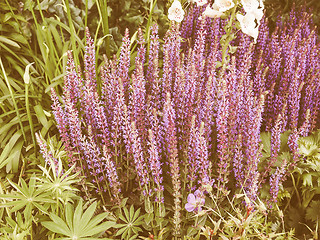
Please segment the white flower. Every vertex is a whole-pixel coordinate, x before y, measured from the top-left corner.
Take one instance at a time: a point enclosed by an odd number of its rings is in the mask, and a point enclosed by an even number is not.
[[[197,5],[198,7],[205,6],[203,5],[207,4],[207,0],[194,0],[194,1]]]
[[[256,9],[250,12],[255,16],[256,20],[257,18],[258,24],[262,18],[264,14],[263,12],[263,8],[260,8]]]
[[[255,10],[258,9],[259,5],[259,4],[258,0],[241,0],[241,3],[243,7],[246,12],[250,12]]]
[[[260,8],[264,9],[264,4],[263,1],[265,0],[259,0]]]
[[[203,13],[203,17],[204,16],[212,18],[218,18],[222,16],[223,14],[223,12],[219,11],[218,7],[216,6],[218,5],[213,4],[211,9],[210,5],[208,5]]]
[[[214,5],[216,5],[218,8],[220,12],[224,12],[234,7],[235,4],[234,4],[233,0],[215,0]]]
[[[174,1],[168,11],[168,18],[172,21],[181,22],[183,20],[184,16],[184,12],[181,5],[180,1],[176,0],[174,0]]]
[[[256,43],[259,31],[258,30],[259,25],[256,24],[255,19],[256,19],[254,14],[251,12],[249,12],[244,16],[240,14],[237,14],[236,17],[240,24],[242,32],[254,38],[254,42]]]

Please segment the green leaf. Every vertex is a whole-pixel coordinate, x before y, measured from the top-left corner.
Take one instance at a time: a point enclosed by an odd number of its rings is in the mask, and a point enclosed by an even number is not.
[[[102,220],[106,218],[106,215],[107,217],[109,213],[102,213],[98,215],[93,218],[87,225],[84,229],[84,231],[90,230],[92,228],[99,224]]]
[[[96,210],[97,202],[95,202],[89,206],[86,210],[84,214],[82,216],[80,221],[78,225],[79,225],[79,229],[84,229],[87,225],[94,214],[95,210]]]
[[[83,208],[83,203],[82,199],[81,199],[78,204],[75,210],[73,218],[73,229],[75,234],[78,234],[79,230],[79,221],[80,221],[83,209],[82,206]]]
[[[38,119],[44,127],[48,129],[49,128],[49,124],[47,118],[41,105],[39,104],[34,107],[34,108],[36,115]]]
[[[105,222],[86,231],[85,234],[86,235],[82,235],[83,237],[86,236],[91,236],[99,233],[104,232],[115,225],[115,223],[111,221],[106,221],[108,222]]]
[[[265,157],[270,157],[271,153],[271,146],[270,142],[271,140],[271,136],[270,132],[263,132],[260,134],[260,138],[263,145],[263,150]]]
[[[16,43],[16,42],[9,39],[3,36],[0,36],[0,42],[2,42],[9,45],[17,48],[21,48],[19,44]]]
[[[61,225],[58,224],[54,222],[46,221],[45,222],[41,222],[41,223],[44,227],[48,229],[52,232],[65,235],[66,236],[70,236],[70,231],[66,226],[65,224]],[[62,220],[61,221],[64,223]]]
[[[146,224],[149,225],[152,220],[153,220],[154,216],[154,214],[153,213],[149,213],[144,215],[144,219]]]
[[[318,199],[317,201],[313,200],[310,204],[310,205],[306,210],[306,219],[312,221],[316,223],[316,222],[320,220],[320,210],[319,212],[320,206],[320,202]]]
[[[69,228],[72,229],[73,225],[72,223],[73,211],[74,210],[71,204],[67,204],[66,206],[65,213],[66,218],[66,222]]]
[[[308,174],[303,174],[302,179],[303,177],[303,185],[306,186],[311,186],[311,187],[313,186],[312,179],[312,173],[306,173]]]

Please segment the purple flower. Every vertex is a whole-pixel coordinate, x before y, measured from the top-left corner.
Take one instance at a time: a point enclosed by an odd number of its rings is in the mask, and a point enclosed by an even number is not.
[[[190,193],[187,198],[187,202],[188,201],[185,205],[185,209],[189,212],[197,211],[198,212],[202,211],[202,208],[201,208],[204,204],[205,203],[205,199],[202,197],[200,196],[202,195],[200,191],[198,190],[196,190],[194,194]]]

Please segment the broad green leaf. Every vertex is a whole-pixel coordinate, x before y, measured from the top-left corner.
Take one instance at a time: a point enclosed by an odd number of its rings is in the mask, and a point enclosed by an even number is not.
[[[38,119],[44,127],[48,129],[49,127],[47,118],[41,105],[39,104],[34,107],[34,108],[36,115]]]
[[[152,220],[153,220],[154,216],[154,214],[153,213],[149,213],[144,215],[146,216],[144,218],[147,225],[149,225]]]
[[[91,220],[90,221],[87,225],[84,230],[85,231],[89,230],[97,225],[108,216],[109,213],[102,213],[96,216]]]
[[[74,234],[78,235],[79,233],[79,221],[80,221],[83,210],[83,203],[82,199],[81,199],[78,204],[75,210],[73,218],[73,226]]]
[[[130,221],[130,217],[128,209],[126,207],[124,208],[123,209],[126,219],[126,221]],[[133,207],[132,205],[131,207]]]
[[[72,223],[73,219],[73,210],[74,210],[71,204],[67,204],[66,206],[65,213],[66,218],[66,222],[69,228],[72,229],[73,225]]]
[[[90,236],[103,232],[107,230],[115,225],[115,223],[111,221],[106,221],[108,222],[105,222],[99,225],[94,227],[95,228],[90,229],[85,232],[85,235],[81,235],[84,236]]]
[[[82,216],[80,221],[79,226],[80,229],[84,229],[87,225],[91,219],[94,214],[95,210],[96,210],[97,202],[95,202],[89,206],[86,210],[84,214]]]
[[[70,230],[64,225],[60,225],[54,222],[46,221],[45,222],[41,222],[42,225],[46,228],[55,233],[62,234],[66,236],[70,236]]]
[[[320,220],[320,210],[319,212],[320,206],[320,202],[318,199],[317,201],[313,200],[310,204],[310,205],[306,210],[306,219],[312,221],[316,223],[316,222]]]
[[[129,218],[126,218],[131,222],[133,222],[135,217],[135,214],[133,205],[131,205],[130,209],[130,213]]]
[[[0,36],[0,42],[2,42],[9,45],[17,48],[21,48],[19,44],[16,43],[16,42],[9,39],[3,36]]]
[[[25,207],[27,203],[26,201],[14,201],[13,203],[12,201],[12,206],[15,206],[10,210],[13,214],[13,212],[16,212],[21,209]],[[30,203],[29,205],[31,205]]]
[[[308,174],[303,174],[302,179],[303,177],[303,185],[306,186],[311,186],[311,187],[313,186],[312,179],[312,174],[310,173],[306,173]]]
[[[19,163],[21,152],[24,142],[22,139],[13,147],[9,156],[5,162],[7,162],[6,168],[6,172],[8,173],[12,170],[14,173],[18,171]],[[1,168],[4,166],[0,165],[0,169]]]
[[[4,165],[3,163],[6,159],[10,153],[12,149],[18,140],[21,136],[22,135],[20,131],[19,131],[15,133],[11,138],[9,142],[6,146],[2,152],[0,156],[0,167],[3,167]]]

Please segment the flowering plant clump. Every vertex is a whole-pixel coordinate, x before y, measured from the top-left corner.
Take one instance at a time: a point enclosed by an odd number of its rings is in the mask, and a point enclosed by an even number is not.
[[[96,75],[94,46],[88,30],[83,73],[76,67],[70,51],[67,67],[62,103],[52,88],[53,110],[64,146],[69,156],[69,165],[76,164],[76,170],[93,183],[95,189],[83,188],[88,196],[93,195],[105,203],[112,201],[118,205],[127,196],[133,205],[132,193],[137,194],[144,203],[148,216],[153,213],[163,220],[167,208],[172,217],[170,234],[179,237],[183,235],[182,218],[191,212],[200,212],[205,203],[203,191],[196,190],[210,185],[221,199],[242,189],[249,200],[248,207],[256,207],[253,203],[259,196],[264,182],[270,181],[270,194],[265,201],[276,202],[279,186],[288,172],[296,163],[299,157],[297,143],[299,136],[307,134],[319,125],[320,87],[319,80],[319,54],[316,36],[307,13],[298,21],[284,26],[279,22],[278,31],[270,35],[265,18],[261,18],[262,2],[240,1],[247,15],[235,15],[239,6],[231,1],[217,1],[213,4],[218,12],[232,15],[226,26],[224,20],[201,17],[207,8],[193,4],[184,21],[180,24],[184,17],[184,12],[179,1],[175,0],[169,10],[169,18],[172,22],[163,42],[163,59],[159,59],[160,46],[157,25],[152,26],[149,49],[146,48],[142,30],[138,31],[138,48],[133,67],[130,60],[130,40],[128,30],[124,36],[119,58],[107,59],[100,70],[100,77]],[[280,134],[286,130],[290,130],[288,145],[293,158],[282,162],[280,168],[276,168],[275,163],[279,152]],[[272,136],[271,152],[266,164],[261,162],[262,150],[261,131],[270,131]],[[234,20],[238,16],[250,33],[234,32]],[[254,34],[254,43],[249,36],[259,28],[260,36]],[[303,26],[294,31],[290,28],[292,24]],[[261,24],[253,26],[252,22],[261,20]],[[284,40],[289,40],[289,45],[283,45]],[[232,41],[238,49],[231,48]]]

